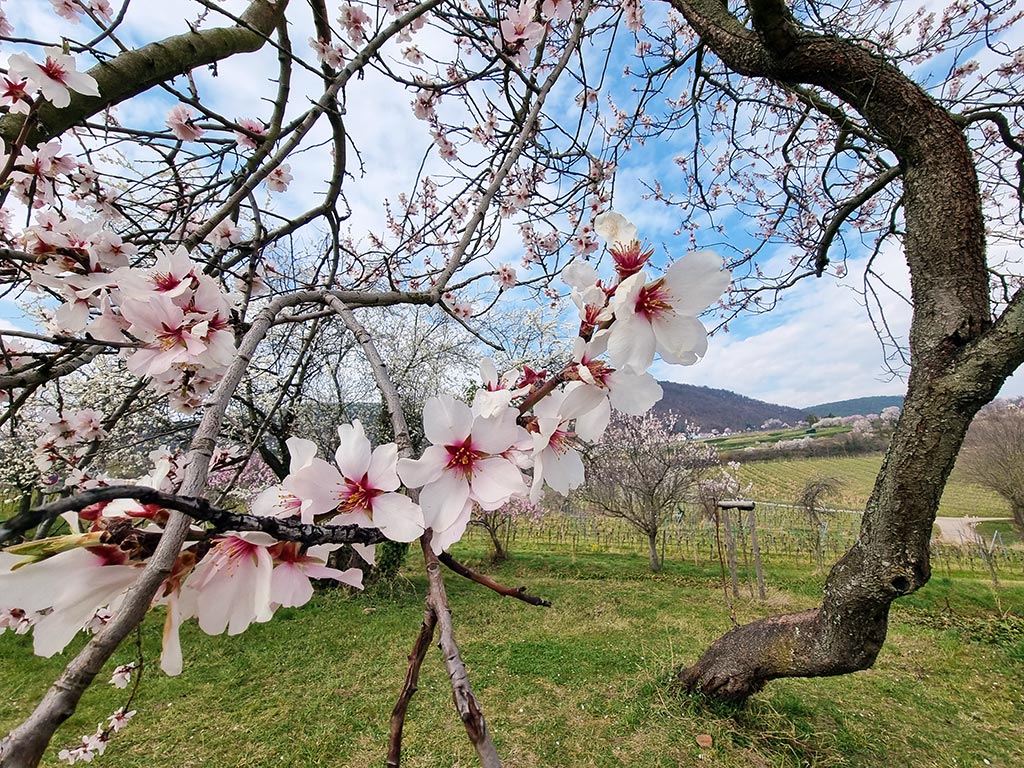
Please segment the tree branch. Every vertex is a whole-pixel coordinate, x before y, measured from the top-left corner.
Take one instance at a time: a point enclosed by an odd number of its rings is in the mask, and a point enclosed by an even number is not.
[[[123,53],[88,70],[88,74],[96,80],[100,95],[96,97],[72,92],[69,106],[59,109],[46,102],[40,105],[36,122],[28,134],[27,143],[33,145],[43,142],[113,105],[120,103],[178,75],[237,54],[256,51],[264,45],[286,7],[288,0],[253,0],[241,17],[242,24],[185,33]],[[10,147],[18,137],[25,116],[11,113],[0,119],[0,136]]]
[[[468,579],[484,586],[504,596],[512,597],[535,606],[551,607],[551,602],[542,598],[527,594],[525,586],[514,588],[508,587],[472,570],[454,559],[448,552],[442,552],[438,557],[439,561],[456,573]]]
[[[176,495],[141,486],[111,486],[93,489],[37,507],[16,516],[0,525],[0,545],[5,544],[25,531],[66,512],[80,510],[97,503],[117,499],[134,499],[143,504],[150,504],[187,514],[190,518],[210,523],[219,531],[262,531],[280,540],[297,542],[309,545],[350,543],[371,544],[387,540],[377,529],[363,528],[357,525],[326,525],[304,524],[297,520],[241,514],[213,506],[206,499]]]

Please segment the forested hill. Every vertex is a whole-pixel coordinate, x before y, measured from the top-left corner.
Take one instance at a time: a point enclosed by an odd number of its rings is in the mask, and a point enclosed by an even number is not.
[[[663,413],[669,411],[696,425],[703,431],[730,429],[734,431],[758,428],[769,419],[778,419],[791,425],[806,418],[806,411],[760,401],[726,390],[663,381],[658,383],[664,388],[664,397],[655,407],[658,412]]]
[[[902,407],[903,395],[882,396],[864,397],[815,405],[804,409],[804,412],[809,413],[821,418],[832,416],[839,417],[843,416],[876,414],[881,412],[884,408],[892,406]]]

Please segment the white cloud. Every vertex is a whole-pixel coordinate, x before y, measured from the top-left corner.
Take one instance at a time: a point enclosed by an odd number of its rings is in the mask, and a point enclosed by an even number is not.
[[[745,321],[737,321],[735,332],[716,334],[710,341],[708,355],[695,366],[687,368],[663,365],[654,372],[658,378],[732,390],[748,396],[798,408],[821,402],[872,395],[901,394],[906,384],[892,377],[885,368],[883,348],[872,327],[858,294],[845,283],[826,277],[819,280],[808,278],[782,295],[780,305],[770,313]],[[909,307],[901,300],[891,297],[885,300],[887,322],[899,334],[909,327]],[[906,275],[893,265],[885,278],[897,287],[905,285]],[[851,263],[851,275],[856,274],[857,264]]]

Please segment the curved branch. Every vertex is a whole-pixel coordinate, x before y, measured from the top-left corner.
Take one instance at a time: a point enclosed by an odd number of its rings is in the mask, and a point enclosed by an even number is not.
[[[525,586],[514,588],[508,587],[472,570],[454,559],[448,552],[443,552],[438,556],[438,560],[454,572],[468,579],[484,586],[503,596],[512,597],[532,605],[544,607],[551,607],[552,603],[545,599],[527,594]]]

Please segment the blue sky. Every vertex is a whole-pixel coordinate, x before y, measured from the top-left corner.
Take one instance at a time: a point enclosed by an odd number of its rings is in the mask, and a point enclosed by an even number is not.
[[[692,368],[656,364],[653,373],[658,378],[727,389],[764,400],[799,407],[827,401],[878,394],[902,394],[905,385],[886,370],[883,350],[858,295],[861,262],[853,255],[846,278],[807,279],[785,293],[776,309],[764,315],[739,318],[730,323],[729,332],[714,335],[706,358]],[[416,170],[429,141],[425,124],[411,117],[409,91],[376,88],[370,78],[352,84],[346,103],[349,116],[365,114],[373,118],[349,122],[368,174],[350,183],[346,191],[354,212],[353,220],[377,228],[382,220],[382,201],[398,190],[409,188],[408,175]],[[643,237],[676,256],[686,250],[686,238],[672,235],[679,223],[676,213],[643,198],[644,182],[652,181],[654,170],[671,181],[672,156],[679,153],[679,145],[651,143],[655,146],[640,148],[624,160],[617,175],[614,207],[635,220]],[[220,112],[234,116],[256,116],[277,65],[273,56],[255,55],[222,62],[215,80],[204,70],[195,74],[203,92],[215,100]],[[130,35],[144,41],[182,27],[183,8],[196,8],[182,0],[146,6],[146,14],[129,14]],[[4,6],[19,35],[52,38],[53,19],[48,0],[25,0]],[[284,197],[277,203],[285,210],[303,207],[322,185],[322,158],[311,152],[290,160],[296,178],[290,195],[306,194],[306,198]],[[154,95],[120,107],[127,114],[161,125],[170,102],[165,95]],[[908,280],[900,253],[888,252],[876,267],[892,285],[905,288]],[[891,297],[886,302],[886,317],[892,328],[904,337],[910,316],[906,303]],[[10,301],[0,301],[0,323],[26,324]],[[1024,375],[1018,374],[1003,388],[1003,396],[1024,396]],[[517,237],[499,243],[500,261],[517,259]],[[734,247],[744,248],[743,226],[734,226],[724,235]],[[312,31],[297,27],[291,35],[298,49]],[[511,291],[503,301],[526,301],[523,292]],[[782,251],[766,254],[769,259],[786,259]],[[627,102],[628,93],[612,94]]]

